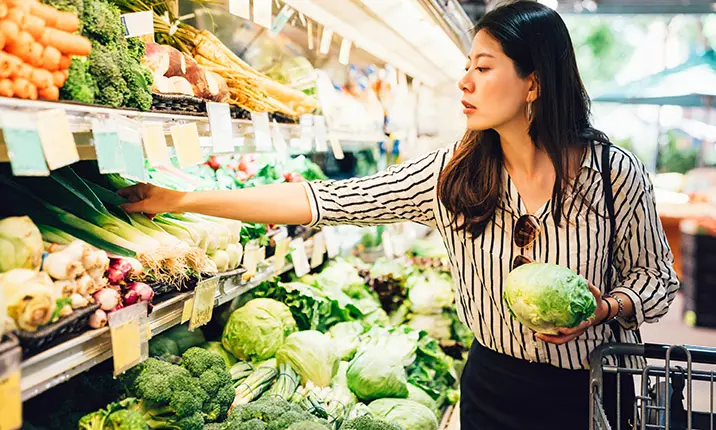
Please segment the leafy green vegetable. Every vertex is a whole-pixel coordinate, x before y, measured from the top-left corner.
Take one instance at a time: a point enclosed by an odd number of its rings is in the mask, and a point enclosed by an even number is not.
[[[430,270],[426,270],[421,273],[417,273],[410,276],[405,283],[408,290],[408,298],[410,302],[412,312],[426,315],[440,313],[445,308],[450,308],[454,303],[454,298],[452,278],[448,274],[440,273]]]
[[[339,428],[342,430],[403,430],[401,427],[388,421],[368,415],[364,415],[346,422]]]
[[[437,340],[429,336],[425,332],[421,332],[417,347],[416,357],[413,363],[407,367],[408,381],[421,389],[431,396],[437,403],[440,408],[451,399],[452,393],[458,380],[457,374],[454,369],[454,363],[451,357],[447,356],[442,350]]]
[[[557,327],[574,327],[593,316],[596,308],[596,300],[590,291],[586,280],[569,269],[558,265],[539,263],[532,263],[523,265],[510,272],[505,282],[503,296],[510,312],[514,316],[523,324],[536,332],[546,334],[558,334]]]
[[[224,425],[222,430],[237,430],[241,429],[254,430],[258,429],[273,430],[284,430],[293,425],[301,425],[305,426],[311,423],[318,425],[320,430],[327,430],[331,428],[325,420],[318,419],[302,409],[300,406],[278,398],[262,398],[252,402],[235,406]]]
[[[336,324],[328,331],[328,335],[332,338],[338,357],[343,360],[348,360],[352,359],[360,343],[360,336],[366,331],[362,323],[358,321],[354,321],[352,322],[344,322]]]
[[[184,324],[178,325],[153,338],[149,342],[149,356],[161,358],[166,360],[177,361],[182,354],[191,347],[200,345],[206,341],[201,330],[197,329],[193,331],[188,330],[188,323]]]
[[[435,413],[425,406],[419,403],[405,399],[395,399],[385,398],[371,402],[368,406],[371,411],[378,417],[396,424],[405,429],[416,430],[437,430],[438,426],[438,422]]]
[[[388,354],[384,350],[376,349],[370,349],[358,353],[349,366],[346,373],[348,387],[361,401],[368,401],[380,398],[389,397],[404,398],[408,396],[406,372],[396,355]]]
[[[290,334],[296,331],[296,323],[288,307],[283,303],[270,299],[259,298],[250,301],[232,313],[223,331],[222,340],[223,346],[237,358],[243,360],[265,360],[272,357]]]
[[[334,345],[330,337],[318,331],[310,330],[291,334],[276,353],[276,358],[279,365],[283,363],[289,364],[301,377],[303,385],[310,381],[321,388],[329,385],[338,368],[339,361],[334,350]]]
[[[217,355],[223,359],[226,365],[226,369],[230,369],[238,360],[228,351],[224,348],[221,342],[213,341],[211,342],[207,342],[200,345],[199,346],[204,349]]]
[[[407,399],[414,401],[423,405],[429,408],[434,413],[438,416],[439,414],[439,409],[434,399],[424,391],[420,388],[414,385],[409,383],[408,386],[408,395]]]

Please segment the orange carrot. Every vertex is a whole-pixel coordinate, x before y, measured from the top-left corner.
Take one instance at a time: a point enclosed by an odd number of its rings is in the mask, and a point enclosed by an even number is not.
[[[50,86],[39,91],[39,96],[40,98],[48,100],[55,101],[59,100],[59,91],[58,87],[53,86]]]
[[[53,76],[53,81],[54,85],[60,88],[63,86],[66,81],[68,77],[69,72],[65,70],[66,71],[57,71],[52,74]]]
[[[32,35],[35,40],[39,40],[41,38],[45,28],[45,22],[40,18],[36,17],[32,15],[27,15],[24,30],[28,31]]]
[[[72,60],[73,59],[69,56],[62,55],[60,58],[59,65],[59,69],[64,70],[69,69],[71,65]],[[49,47],[45,49],[47,49],[51,48],[55,50],[57,48]],[[59,51],[56,52],[59,54]]]
[[[13,83],[14,82],[9,79],[0,79],[0,96],[5,97],[12,97],[14,94],[13,87]]]
[[[23,99],[27,99],[36,100],[38,96],[37,89],[31,82],[26,79],[19,78],[14,80],[13,85],[13,91],[16,96]]]
[[[7,43],[11,42],[18,38],[20,30],[19,26],[15,22],[8,20],[2,20],[0,23],[0,30],[4,35]]]
[[[0,32],[0,50],[1,52],[4,47],[6,42],[6,39],[4,33]]]
[[[44,49],[42,45],[37,42],[33,42],[35,43],[31,44],[30,50],[26,60],[28,63],[34,67],[41,67],[43,63],[43,53]]]
[[[2,3],[0,3],[0,19],[5,19],[7,16],[8,12],[8,8],[6,4]]]
[[[91,50],[91,44],[89,40],[81,36],[54,29],[55,28],[46,28],[41,39],[41,43],[46,46],[53,46],[59,50],[62,54],[69,55],[86,56],[90,54]]]
[[[11,7],[8,11],[7,19],[16,23],[21,29],[25,27],[27,13],[19,7]]]
[[[33,68],[27,64],[24,63],[20,63],[15,69],[15,73],[14,71],[13,77],[17,78],[26,79],[30,79],[32,72]]]
[[[6,78],[12,76],[15,72],[17,68],[21,63],[21,60],[14,56],[6,53],[0,52],[0,78]]]
[[[43,89],[54,85],[54,77],[52,73],[46,70],[38,68],[34,68],[30,80],[38,89]]]
[[[62,68],[61,63],[62,57],[59,51],[53,47],[49,46],[44,49],[42,56],[42,67],[48,71],[53,72],[57,70]],[[69,68],[69,64],[68,66],[65,68]]]
[[[79,29],[79,20],[77,16],[69,12],[61,12],[52,7],[37,2],[32,4],[31,5],[31,14],[42,19],[43,19],[47,27],[52,27],[65,32],[72,33]]]

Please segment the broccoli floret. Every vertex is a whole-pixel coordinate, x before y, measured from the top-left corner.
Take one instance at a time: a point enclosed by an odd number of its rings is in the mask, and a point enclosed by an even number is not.
[[[142,60],[146,53],[146,45],[141,39],[137,38],[128,38],[127,41],[127,51],[133,61],[140,64]]]
[[[76,101],[89,104],[94,103],[97,90],[96,83],[89,71],[89,63],[85,57],[75,57],[72,61],[69,70],[68,78],[61,89],[60,96],[63,99]]]
[[[121,20],[120,16],[121,14],[119,10],[116,6],[105,1],[87,1],[84,7],[84,12],[82,16],[83,28],[83,35],[102,44],[108,44],[113,43],[123,37]]]
[[[201,387],[208,394],[208,400],[204,403],[203,410],[204,415],[207,422],[222,421],[225,419],[229,409],[235,397],[235,391],[232,384],[232,379],[230,374],[226,368],[224,360],[219,356],[202,348],[192,347],[187,350],[182,356],[182,367],[188,370],[193,377],[197,378]]]
[[[108,106],[115,107],[122,107],[124,100],[124,94],[128,93],[128,88],[122,74],[122,67],[121,57],[119,52],[108,47],[94,42],[92,51],[88,58],[89,64],[89,71],[96,81],[98,89],[95,98],[98,103]]]
[[[224,424],[222,423],[212,423],[204,425],[203,430],[224,430]]]
[[[258,419],[252,419],[241,423],[235,426],[229,428],[229,430],[266,430],[267,424],[262,421]]]
[[[282,415],[277,419],[269,423],[267,430],[283,430],[287,428],[292,424],[305,421],[308,417],[306,412],[301,412],[290,410]]]
[[[147,430],[148,426],[143,417],[140,413],[133,410],[127,410],[125,409],[114,412],[110,414],[105,424],[105,428],[113,430]]]
[[[84,0],[42,0],[42,3],[46,4],[55,8],[61,11],[71,12],[81,17],[84,9]]]
[[[287,430],[327,430],[331,428],[327,421],[320,422],[312,420],[307,420],[301,422],[295,423],[289,426]]]
[[[390,422],[367,415],[362,416],[346,422],[341,426],[341,430],[402,430],[400,427]]]

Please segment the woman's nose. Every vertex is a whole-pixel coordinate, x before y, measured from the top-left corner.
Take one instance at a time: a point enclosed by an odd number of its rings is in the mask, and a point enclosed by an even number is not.
[[[467,92],[473,92],[474,90],[474,85],[469,78],[467,74],[461,78],[458,82],[458,87],[460,91]]]

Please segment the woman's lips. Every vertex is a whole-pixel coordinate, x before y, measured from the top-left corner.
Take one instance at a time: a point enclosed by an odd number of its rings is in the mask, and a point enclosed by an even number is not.
[[[476,109],[474,106],[467,102],[463,100],[462,103],[464,107],[463,113],[468,114],[473,113]]]

